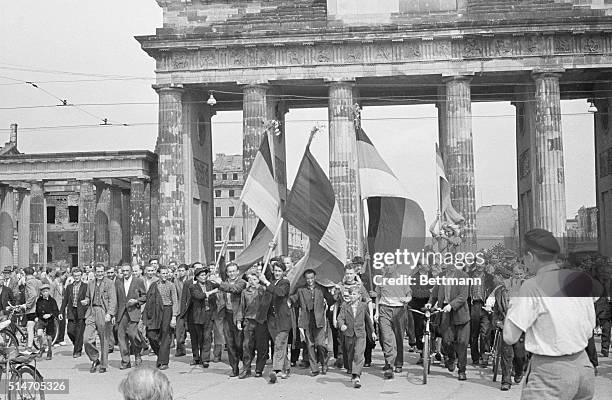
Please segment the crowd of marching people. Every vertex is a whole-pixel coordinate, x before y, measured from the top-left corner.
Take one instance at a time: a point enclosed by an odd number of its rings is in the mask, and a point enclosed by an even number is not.
[[[233,262],[223,265],[195,263],[188,265],[171,262],[162,266],[157,259],[151,259],[144,269],[138,265],[106,266],[102,263],[69,269],[51,268],[36,271],[30,267],[22,268],[4,267],[0,303],[3,311],[19,304],[27,331],[26,352],[33,353],[36,340],[40,355],[52,360],[54,347],[66,346],[65,333],[71,341],[73,358],[82,357],[83,350],[91,362],[90,373],[108,371],[108,354],[119,348],[122,370],[141,365],[143,355],[154,353],[158,370],[169,369],[171,349],[176,357],[187,356],[186,338],[188,333],[191,345],[191,365],[203,368],[219,362],[226,350],[231,378],[263,377],[265,367],[271,364],[266,376],[270,383],[289,378],[293,367],[309,368],[312,376],[327,373],[333,356],[335,366],[349,373],[354,387],[360,388],[362,370],[372,366],[372,351],[379,342],[384,358],[384,379],[391,379],[404,368],[404,352],[420,352],[418,364],[423,364],[423,316],[409,311],[437,307],[443,311],[432,319],[432,360],[441,363],[461,380],[467,380],[468,348],[473,366],[484,368],[489,365],[495,330],[508,335],[501,347],[501,391],[521,382],[527,370],[530,350],[530,328],[512,316],[511,299],[519,294],[529,273],[516,257],[493,254],[485,264],[458,269],[453,265],[417,265],[412,275],[482,278],[479,285],[423,286],[419,284],[374,286],[367,270],[367,258],[356,257],[345,265],[343,279],[335,284],[321,284],[314,269],[302,271],[299,287],[293,289],[286,275],[295,267],[290,257],[273,257],[266,269],[260,262],[243,271]],[[589,273],[604,289],[595,304],[596,319],[602,338],[600,356],[608,357],[612,311],[610,296],[610,260],[603,257],[578,260],[578,266]],[[593,328],[585,348],[593,367],[598,366]],[[393,278],[399,275],[396,265],[386,265],[382,270],[384,277]],[[512,326],[521,328],[513,341]],[[405,338],[410,346],[404,349]]]

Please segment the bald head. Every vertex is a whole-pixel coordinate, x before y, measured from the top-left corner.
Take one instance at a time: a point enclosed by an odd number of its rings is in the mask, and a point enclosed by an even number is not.
[[[124,400],[172,400],[172,390],[168,378],[161,372],[157,369],[145,366],[131,370],[123,381],[119,384],[119,390],[124,397]]]

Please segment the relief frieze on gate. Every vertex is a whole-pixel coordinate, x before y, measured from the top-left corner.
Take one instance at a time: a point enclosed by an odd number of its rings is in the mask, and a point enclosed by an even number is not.
[[[409,39],[370,40],[354,41],[282,43],[232,46],[169,48],[159,49],[157,56],[157,70],[161,72],[276,67],[295,67],[304,66],[384,64],[426,61],[455,61],[485,59],[518,58],[545,56],[587,55],[612,54],[612,32],[604,32],[596,34],[582,33],[569,33],[531,34],[444,37]]]

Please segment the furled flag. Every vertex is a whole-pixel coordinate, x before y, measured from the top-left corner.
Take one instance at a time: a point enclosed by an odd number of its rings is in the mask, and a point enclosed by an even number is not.
[[[243,200],[268,228],[272,233],[276,230],[279,220],[280,198],[277,184],[274,178],[273,167],[270,148],[267,134],[264,134],[258,151],[254,159],[246,181],[243,187],[242,198]]]
[[[444,163],[438,144],[436,144],[436,169],[439,182],[439,209],[440,213],[443,217],[442,219],[447,222],[454,224],[458,224],[464,221],[466,219],[453,207],[450,194],[451,194],[450,185],[446,176]]]
[[[345,230],[331,183],[307,146],[305,153],[301,162],[292,187],[287,199],[283,215],[284,219],[290,223],[308,237],[311,243],[316,243],[332,255],[334,259],[342,265],[346,262],[347,248],[347,242]]]
[[[398,250],[402,251],[406,250],[416,253],[422,251],[425,241],[425,223],[424,214],[421,208],[415,201],[411,200],[407,191],[380,155],[365,132],[360,128],[357,132],[357,139],[358,159],[361,197],[368,200],[368,249],[371,254],[385,252],[394,253]]]

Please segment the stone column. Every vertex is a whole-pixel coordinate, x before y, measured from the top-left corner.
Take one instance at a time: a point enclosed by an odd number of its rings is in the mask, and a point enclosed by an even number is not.
[[[185,259],[185,233],[186,203],[185,167],[183,140],[182,107],[182,97],[183,91],[182,87],[161,87],[157,89],[159,97],[159,127],[156,151],[159,157],[158,164],[160,185],[159,190],[159,230],[160,238],[159,242],[160,260],[162,264],[166,263],[170,260],[175,260],[181,264]]]
[[[14,235],[15,205],[15,198],[13,189],[7,186],[5,186],[0,189],[0,266],[12,265],[14,262],[13,257]]]
[[[30,265],[30,194],[23,190],[19,192],[18,213],[18,265],[23,268]]]
[[[534,175],[534,227],[541,228],[551,231],[556,237],[560,238],[565,234],[566,214],[565,186],[561,119],[560,93],[559,80],[561,73],[539,72],[533,74],[535,87]]]
[[[453,76],[444,79],[444,87],[445,95],[443,99],[446,103],[445,107],[438,109],[445,111],[444,120],[439,125],[445,129],[440,131],[440,143],[446,171],[445,171],[451,187],[451,201],[456,210],[466,219],[464,229],[465,234],[464,245],[465,249],[474,249],[476,244],[475,213],[476,215],[474,169],[474,159],[472,135],[471,90],[470,86],[471,76]]]
[[[82,181],[80,184],[79,209],[78,247],[79,255],[79,265],[82,266],[87,264],[91,264],[94,260],[95,227],[96,205],[96,196],[94,184],[90,181]]]
[[[612,257],[612,167],[612,129],[610,115],[612,111],[612,84],[607,83],[603,83],[596,86],[597,99],[594,100],[598,111],[594,116],[595,132],[596,185],[598,220],[598,242],[599,252],[604,256]]]
[[[109,234],[109,259],[110,265],[116,266],[122,260],[123,250],[122,208],[122,198],[121,189],[115,186],[110,186],[110,207],[109,224],[108,228]]]
[[[274,90],[266,85],[246,85],[243,90],[243,158],[244,180],[246,180],[253,161],[259,149],[264,134],[268,134],[268,138],[273,156],[274,171],[276,180],[279,186],[279,193],[282,204],[286,199],[286,165],[284,131],[284,127],[286,108],[279,102]],[[243,226],[245,246],[249,244],[257,223],[258,219],[245,205],[243,209]],[[287,250],[287,227],[285,223],[281,230],[279,241],[278,252],[286,254]],[[272,132],[267,132],[266,123],[272,120],[277,120],[280,124],[280,135],[276,135]]]
[[[134,179],[131,181],[130,202],[130,222],[131,244],[131,250],[132,262],[139,262],[143,261],[147,262],[151,254],[151,205],[150,201],[151,197],[150,186],[148,182],[142,179]]]
[[[31,183],[30,208],[30,244],[31,244],[29,261],[31,267],[38,268],[46,263],[46,225],[45,214],[46,214],[45,205],[43,181]]]
[[[130,230],[130,194],[128,190],[121,190],[121,219],[122,241],[122,261],[125,263],[131,263],[131,246],[130,237],[131,239]]]
[[[361,205],[358,175],[356,134],[355,128],[353,107],[358,97],[358,93],[352,82],[330,82],[329,91],[328,116],[329,120],[329,160],[330,166],[329,175],[339,206],[347,236],[347,257],[351,258],[357,255],[363,256],[363,224],[361,212]]]
[[[95,184],[96,190],[96,208],[95,215],[94,256],[96,262],[100,262],[108,265],[110,260],[109,251],[110,236],[109,232],[110,220],[111,196],[110,188],[107,184],[100,183]]]

